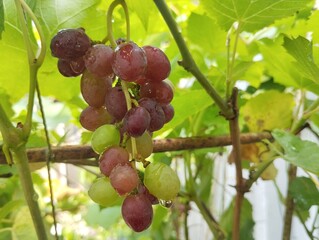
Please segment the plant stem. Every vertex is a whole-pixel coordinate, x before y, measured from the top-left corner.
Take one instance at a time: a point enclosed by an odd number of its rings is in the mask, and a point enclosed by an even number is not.
[[[185,70],[190,72],[199,82],[209,95],[215,102],[220,109],[222,115],[229,119],[234,118],[234,113],[224,100],[218,93],[208,80],[199,69],[190,53],[182,35],[178,28],[178,27],[167,5],[164,0],[153,0],[160,12],[172,34],[179,49],[182,56],[182,60],[179,64],[184,67]]]
[[[240,131],[238,119],[238,103],[237,105],[238,90],[234,87],[231,99],[231,104],[236,114],[235,118],[229,120],[229,124],[232,142],[233,150],[232,149],[235,163],[236,173],[236,192],[234,212],[233,218],[232,239],[235,240],[239,240],[240,232],[240,222],[241,208],[245,192],[243,179],[242,172],[241,155],[240,146],[241,145],[240,138]]]
[[[38,196],[34,189],[28,162],[25,145],[24,144],[19,147],[12,149],[13,158],[19,172],[20,183],[21,183],[25,198],[29,207],[30,213],[32,217],[34,225],[38,238],[38,239],[45,240],[47,239],[47,237],[43,221],[37,200]]]
[[[288,176],[288,187],[286,200],[285,204],[286,208],[284,219],[284,224],[283,235],[282,239],[285,240],[290,240],[292,223],[292,219],[294,210],[294,206],[295,206],[293,197],[290,194],[290,188],[292,181],[296,178],[297,172],[297,167],[291,164],[289,165]]]

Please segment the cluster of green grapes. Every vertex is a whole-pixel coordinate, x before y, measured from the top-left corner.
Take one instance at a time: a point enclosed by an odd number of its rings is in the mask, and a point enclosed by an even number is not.
[[[168,166],[162,163],[150,163],[144,159],[150,156],[153,150],[151,133],[160,129],[174,117],[174,109],[170,103],[173,97],[173,91],[170,85],[165,80],[170,72],[170,63],[164,52],[158,48],[150,46],[140,47],[131,41],[119,40],[115,49],[102,43],[95,43],[88,37],[83,28],[61,30],[53,37],[50,47],[53,56],[58,58],[58,68],[61,74],[67,77],[81,76],[81,91],[83,98],[89,106],[81,112],[80,124],[86,129],[93,132],[91,142],[93,150],[99,154],[99,166],[103,177],[98,178],[89,189],[89,195],[93,201],[105,207],[113,205],[122,200],[122,216],[126,223],[135,231],[140,232],[149,227],[152,221],[153,213],[152,205],[157,204],[161,201],[169,201],[176,197],[180,187],[180,182],[175,172]],[[144,171],[138,170],[136,165],[137,161],[143,163]]]

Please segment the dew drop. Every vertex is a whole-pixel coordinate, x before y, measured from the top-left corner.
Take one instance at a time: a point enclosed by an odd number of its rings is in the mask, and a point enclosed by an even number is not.
[[[160,205],[166,208],[170,208],[172,206],[173,202],[170,200],[168,201],[160,199],[159,202]]]

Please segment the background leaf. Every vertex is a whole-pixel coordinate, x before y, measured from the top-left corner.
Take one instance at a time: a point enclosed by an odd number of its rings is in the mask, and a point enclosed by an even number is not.
[[[255,31],[271,24],[276,20],[293,15],[296,11],[306,7],[310,0],[212,0],[204,0],[203,3],[209,13],[210,13],[216,17],[219,24],[226,31],[230,29],[234,22],[239,22],[242,31]]]
[[[316,143],[304,140],[302,140],[298,137],[293,135],[282,130],[277,129],[272,132],[273,136],[278,143],[283,147],[284,151],[283,158],[290,163],[302,168],[319,176],[319,147]]]
[[[4,25],[4,11],[3,0],[0,0],[0,40],[2,37],[2,32],[5,30]]]
[[[317,65],[316,65],[314,61],[313,54],[312,42],[301,36],[299,36],[299,37],[295,39],[291,39],[287,37],[284,38],[284,43],[283,45],[288,52],[288,53],[294,57],[298,64],[297,66],[305,76],[318,84],[319,82],[319,69]]]
[[[275,90],[271,90],[259,94],[256,96],[248,100],[246,104],[242,107],[241,112],[246,124],[250,131],[256,131],[271,130],[275,128],[286,128],[290,126],[292,119],[292,114],[294,103],[293,95],[279,92]]]

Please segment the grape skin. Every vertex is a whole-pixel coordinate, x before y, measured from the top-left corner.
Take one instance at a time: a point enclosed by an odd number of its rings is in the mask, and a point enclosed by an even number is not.
[[[99,167],[102,173],[106,176],[110,176],[112,170],[118,165],[122,165],[129,164],[129,154],[127,150],[121,147],[117,146],[112,146],[105,150],[99,159]]]
[[[148,157],[152,154],[153,150],[153,143],[151,135],[146,130],[142,136],[135,138],[137,153],[143,157],[143,158],[147,158]],[[126,144],[126,148],[132,155],[132,145],[131,138],[129,138]]]
[[[135,195],[131,195],[126,197],[123,203],[122,208],[122,216],[127,225],[134,230],[134,231],[139,232],[143,231],[148,228],[151,224],[153,216],[153,211],[151,202],[148,199],[144,194],[139,194]]]
[[[94,76],[89,72],[85,70],[81,78],[81,87],[80,85],[82,95],[84,99],[90,106],[95,107],[100,107],[104,105],[105,103],[105,99],[107,92],[112,86],[112,78],[108,77],[102,78],[98,78]]]
[[[169,76],[171,69],[170,63],[167,57],[164,52],[160,49],[155,47],[149,46],[144,46],[142,47],[145,52],[147,59],[147,66],[145,74],[145,78],[149,80],[147,81],[154,82],[159,82],[165,79]]]
[[[141,98],[146,97],[155,99],[157,102],[163,105],[167,105],[168,104],[172,101],[173,97],[173,91],[169,84],[166,84],[168,83],[161,81],[163,82],[158,82],[154,83],[150,82],[142,85],[141,84],[140,93]]]
[[[138,47],[135,43],[131,42],[127,42],[129,43],[124,43],[119,45],[115,51],[112,66],[114,73],[122,80],[131,82],[136,80],[140,78],[144,75],[146,69],[147,61],[145,53],[143,49]]]
[[[121,121],[125,115],[127,111],[127,109],[125,97],[124,93],[121,87],[113,87],[115,88],[111,88],[107,93],[105,99],[105,105],[107,108],[110,114],[114,117],[116,121]]]
[[[134,137],[138,137],[142,135],[150,125],[150,115],[148,111],[145,108],[141,107],[137,107],[130,109],[126,114],[123,121],[124,128],[128,135]]]
[[[110,124],[106,124],[101,126],[94,131],[92,135],[91,142],[92,147],[95,152],[99,154],[103,153],[105,149],[111,146],[118,146],[120,142],[120,134],[116,126]]]
[[[85,69],[84,59],[81,57],[73,60],[67,60],[59,59],[58,62],[57,66],[59,71],[63,76],[68,77],[73,77],[81,75]]]
[[[164,110],[165,118],[165,123],[166,123],[172,120],[174,116],[175,112],[173,106],[170,104],[162,106],[163,112]]]
[[[113,74],[112,66],[113,52],[114,52],[112,48],[103,44],[97,44],[89,48],[84,57],[85,65],[88,70],[89,71],[94,75],[97,77],[104,77]]]
[[[84,55],[91,45],[91,41],[87,35],[85,34],[84,29],[79,28],[77,29],[67,29],[61,30],[52,38],[50,46],[52,55],[55,57],[62,59],[75,59]]]
[[[132,166],[125,164],[127,165],[117,165],[111,172],[110,177],[110,181],[115,190],[120,194],[118,195],[125,195],[129,193],[138,186],[139,180],[138,174],[137,174],[136,170],[131,167]]]
[[[160,162],[155,162],[157,163],[152,163],[147,166],[145,170],[144,177],[144,185],[146,186],[150,193],[157,197],[159,199],[165,200],[169,201],[176,197],[176,196],[179,191],[180,187],[180,183],[179,179],[177,175],[170,167],[165,164]]]
[[[150,123],[148,130],[152,132],[158,130],[162,128],[165,122],[165,116],[164,112],[162,108],[154,99],[147,98],[143,98],[138,101],[138,102],[140,106],[145,108],[149,113],[151,118]]]
[[[107,109],[103,106],[99,108],[96,108],[89,106],[81,112],[80,118],[79,120],[82,127],[90,131],[94,131],[99,127],[105,124],[109,124],[113,122],[114,120],[112,116],[108,113]]]

